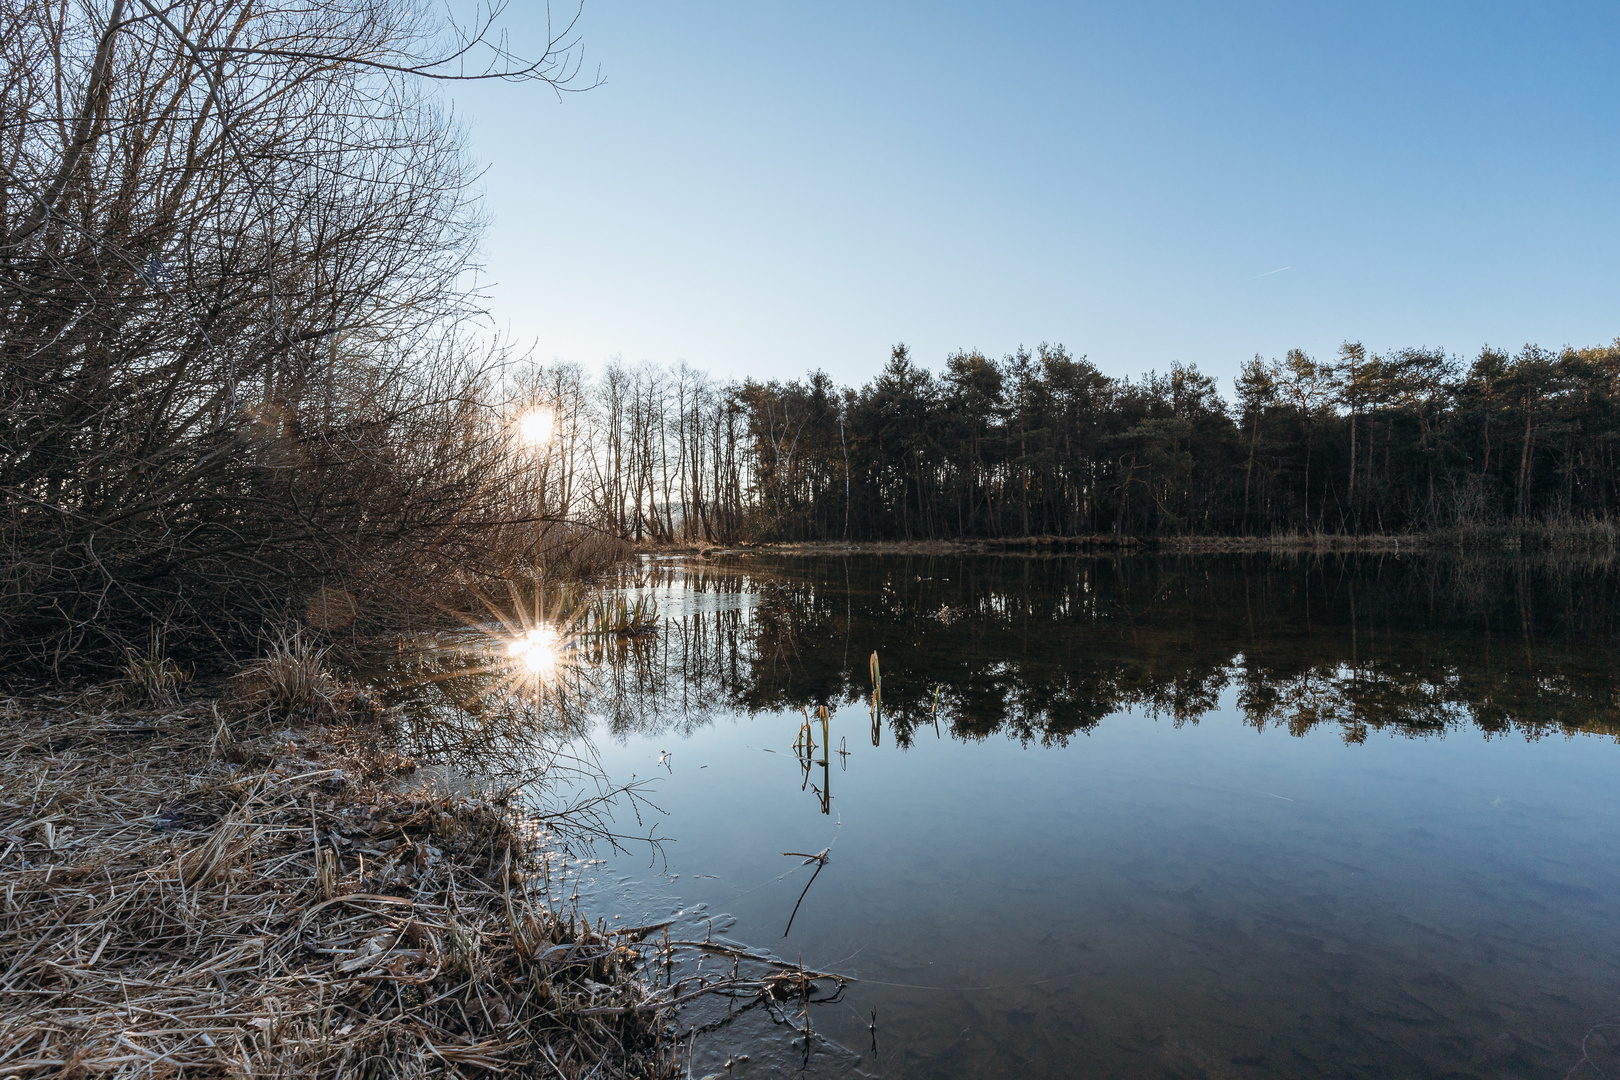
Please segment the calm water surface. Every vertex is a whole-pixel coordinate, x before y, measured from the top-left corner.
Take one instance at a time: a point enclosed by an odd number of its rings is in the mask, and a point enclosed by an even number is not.
[[[646,561],[624,587],[659,600],[661,630],[601,669],[589,705],[601,762],[615,779],[655,776],[664,858],[637,851],[597,867],[598,901],[628,920],[682,912],[684,933],[710,932],[857,978],[837,1003],[812,1008],[813,1048],[758,1013],[700,1039],[698,1068],[732,1075],[1289,1077],[1594,1076],[1620,1068],[1620,994],[1620,832],[1616,576],[1603,562],[1425,558],[1046,558],[856,556]],[[795,755],[802,712],[829,706],[831,754]],[[784,934],[814,866],[781,853],[831,853]],[[869,657],[881,662],[882,708],[874,724]]]

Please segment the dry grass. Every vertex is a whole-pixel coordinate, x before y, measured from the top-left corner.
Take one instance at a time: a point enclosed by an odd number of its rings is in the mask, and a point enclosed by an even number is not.
[[[176,704],[193,675],[164,654],[161,636],[153,631],[147,649],[144,653],[131,649],[127,650],[121,672],[120,691],[125,701],[141,704],[163,706]]]
[[[716,992],[757,999],[782,996],[781,965],[764,975],[661,985],[643,975],[648,928],[605,930],[559,896],[543,832],[509,804],[438,794],[400,782],[410,764],[389,748],[385,721],[348,717],[330,726],[256,733],[241,716],[228,724],[217,701],[131,711],[112,691],[0,702],[13,740],[0,765],[0,1077],[93,1076],[422,1076],[673,1077],[683,1069],[673,1009],[696,996]]]
[[[330,647],[319,645],[299,629],[281,633],[271,641],[265,655],[244,667],[235,679],[233,689],[236,700],[271,717],[315,719],[339,713],[348,693],[326,670],[325,659]]]

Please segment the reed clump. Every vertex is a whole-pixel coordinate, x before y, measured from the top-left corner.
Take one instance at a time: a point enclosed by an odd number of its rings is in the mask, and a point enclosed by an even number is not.
[[[145,651],[127,649],[120,673],[119,691],[125,701],[159,706],[176,704],[194,672],[183,668],[165,654],[161,637],[153,632]]]
[[[263,656],[245,666],[233,680],[232,693],[234,701],[253,710],[262,710],[267,716],[283,719],[303,718],[310,719],[340,714],[355,692],[332,676],[324,663],[331,647],[320,644],[299,628],[283,632],[272,640]]]
[[[546,834],[535,821],[506,802],[442,794],[400,781],[411,764],[390,750],[386,716],[377,710],[328,708],[327,723],[295,729],[263,723],[264,713],[211,698],[133,709],[116,689],[0,702],[12,742],[0,765],[0,1076],[429,1076],[668,1077],[678,1074],[680,1051],[668,1018],[684,991],[641,979],[644,928],[605,929],[553,892]]]

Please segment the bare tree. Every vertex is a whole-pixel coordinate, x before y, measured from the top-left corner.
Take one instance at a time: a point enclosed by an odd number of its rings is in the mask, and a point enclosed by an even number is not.
[[[500,433],[480,420],[474,399],[483,382],[458,330],[478,309],[467,278],[479,225],[461,133],[430,88],[436,79],[499,78],[568,90],[580,86],[578,45],[570,22],[531,61],[517,58],[500,32],[498,6],[465,28],[433,18],[411,0],[186,0],[0,0],[0,546],[0,634],[36,662],[102,656],[157,619],[181,636],[250,628],[268,607],[340,579],[358,589],[361,566],[447,542],[449,525],[479,506]]]

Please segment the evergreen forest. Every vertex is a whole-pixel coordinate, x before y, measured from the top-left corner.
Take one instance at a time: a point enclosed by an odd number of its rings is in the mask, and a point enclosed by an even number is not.
[[[713,542],[929,540],[1040,536],[1095,537],[1253,536],[1607,529],[1620,496],[1620,345],[1591,348],[1483,350],[1470,361],[1438,349],[1409,348],[1377,354],[1352,341],[1324,360],[1294,348],[1279,360],[1254,357],[1225,391],[1216,379],[1182,363],[1140,378],[1113,378],[1061,346],[1043,345],[995,359],[976,351],[957,351],[935,373],[897,344],[884,368],[863,387],[840,387],[821,371],[799,379],[718,383],[690,367],[614,364],[594,380],[571,364],[537,370],[523,394],[559,411],[559,438],[547,452],[544,475],[553,514],[590,516],[630,540]]]

